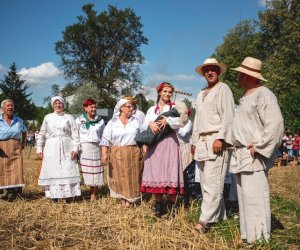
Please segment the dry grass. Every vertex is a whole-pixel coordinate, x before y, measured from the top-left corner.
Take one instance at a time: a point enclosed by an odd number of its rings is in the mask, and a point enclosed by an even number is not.
[[[294,165],[291,164],[287,166],[275,167],[270,171],[269,178],[270,187],[271,193],[275,194],[279,196],[284,197],[299,204],[300,204],[300,166]]]
[[[194,204],[188,209],[181,209],[175,217],[158,219],[153,215],[152,206],[152,201],[143,201],[140,205],[130,209],[123,209],[118,202],[108,196],[106,187],[101,189],[101,197],[92,203],[88,201],[88,189],[83,186],[83,198],[73,203],[60,202],[56,203],[44,197],[43,191],[36,186],[36,176],[39,160],[34,159],[34,151],[27,160],[28,151],[25,151],[24,163],[26,184],[23,195],[24,199],[12,202],[0,201],[1,218],[0,223],[0,249],[7,249],[241,249],[245,247],[240,241],[237,221],[232,219],[217,226],[207,235],[200,235],[193,230],[199,214],[198,204]],[[271,174],[271,190],[280,196],[287,194],[289,199],[299,201],[299,198],[288,193],[288,184],[293,188],[299,187],[299,172],[297,178],[291,168],[282,169],[275,169]],[[270,245],[262,245],[256,249],[269,249]],[[286,188],[286,193],[276,187],[279,185]],[[298,183],[291,184],[295,179]]]

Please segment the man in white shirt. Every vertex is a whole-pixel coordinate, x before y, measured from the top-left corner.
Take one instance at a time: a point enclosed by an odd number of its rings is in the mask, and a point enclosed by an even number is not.
[[[240,100],[240,104],[235,115],[230,132],[232,143],[235,147],[236,165],[230,165],[231,172],[236,174],[240,217],[240,230],[241,238],[249,243],[254,241],[263,239],[268,241],[270,237],[271,225],[271,214],[270,205],[269,188],[267,179],[268,169],[273,166],[273,161],[275,157],[275,151],[280,145],[282,137],[284,131],[283,120],[280,109],[275,96],[267,87],[261,86],[260,81],[268,81],[261,75],[262,61],[251,57],[246,57],[240,66],[231,70],[238,71],[238,78],[239,86],[244,89],[244,95]]]
[[[196,113],[194,121],[192,139],[191,137],[192,150],[196,163],[199,168],[200,176],[200,181],[203,198],[201,206],[201,212],[199,222],[195,227],[197,231],[204,233],[208,231],[211,224],[226,218],[226,214],[223,196],[224,181],[228,165],[228,152],[225,139],[228,126],[232,121],[234,116],[234,101],[232,93],[229,87],[224,83],[219,81],[219,75],[223,74],[226,70],[226,66],[220,63],[214,58],[207,58],[204,63],[196,68],[195,71],[205,78],[207,82],[207,87],[201,91],[198,95],[196,103]]]

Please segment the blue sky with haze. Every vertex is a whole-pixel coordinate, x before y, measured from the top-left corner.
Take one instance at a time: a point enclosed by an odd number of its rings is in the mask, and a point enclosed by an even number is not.
[[[62,34],[66,26],[76,23],[78,16],[83,14],[81,7],[87,3],[94,3],[97,13],[107,9],[108,4],[122,8],[131,7],[141,19],[144,34],[149,40],[149,44],[142,47],[142,53],[145,58],[145,64],[141,67],[144,75],[143,82],[148,98],[154,98],[152,88],[161,81],[169,81],[179,90],[192,93],[194,99],[199,90],[204,87],[205,81],[193,70],[214,52],[215,48],[223,42],[223,38],[240,20],[249,19],[258,19],[258,12],[265,10],[265,0],[217,0],[213,1],[191,0],[100,0],[96,1],[76,0],[0,0],[0,28],[1,32],[0,47],[0,77],[2,81],[10,65],[15,61],[19,73],[29,86],[32,93],[31,97],[36,105],[43,105],[42,98],[51,94],[51,85],[55,83],[63,86],[66,82],[60,75],[60,58],[55,52],[54,47],[56,42],[62,39]]]

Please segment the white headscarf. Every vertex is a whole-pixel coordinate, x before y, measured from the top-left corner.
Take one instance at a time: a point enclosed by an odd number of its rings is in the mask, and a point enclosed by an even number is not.
[[[124,105],[125,103],[130,102],[130,100],[124,99],[120,99],[117,103],[114,109],[113,118],[115,118],[119,117],[120,113],[120,107]]]
[[[59,96],[55,96],[51,98],[51,106],[53,109],[53,105],[56,100],[61,101],[59,102],[63,103],[63,104],[65,108],[65,102],[63,98]]]

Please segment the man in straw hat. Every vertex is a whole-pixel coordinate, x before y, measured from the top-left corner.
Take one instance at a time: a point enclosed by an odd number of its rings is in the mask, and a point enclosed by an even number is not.
[[[211,224],[218,222],[219,219],[225,219],[226,215],[223,195],[224,181],[228,164],[228,151],[226,147],[225,135],[229,124],[232,122],[234,115],[234,101],[232,93],[229,87],[224,83],[219,81],[218,77],[226,71],[226,66],[220,63],[214,58],[207,58],[204,63],[196,68],[195,71],[205,78],[207,82],[207,87],[198,94],[196,105],[196,113],[194,121],[192,139],[191,137],[192,151],[198,168],[200,173],[200,182],[203,198],[201,206],[201,212],[199,222],[195,227],[197,231],[204,233],[208,231]]]
[[[240,66],[232,69],[238,72],[238,82],[240,87],[244,89],[244,95],[240,100],[240,105],[237,110],[230,131],[232,143],[235,147],[235,154],[237,162],[236,166],[230,165],[231,171],[236,174],[240,216],[240,230],[241,238],[250,243],[256,240],[263,239],[267,240],[270,238],[271,222],[271,216],[269,192],[267,177],[268,169],[273,166],[274,152],[280,145],[284,128],[282,115],[275,96],[268,88],[261,86],[260,81],[268,81],[261,75],[262,61],[251,57],[246,57]]]

